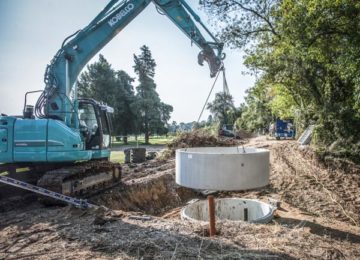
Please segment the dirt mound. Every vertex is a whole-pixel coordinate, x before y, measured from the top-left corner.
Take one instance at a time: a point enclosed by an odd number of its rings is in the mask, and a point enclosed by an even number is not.
[[[249,132],[242,129],[241,130],[237,130],[236,133],[241,139],[246,139],[251,138],[257,136],[253,133]]]
[[[291,141],[278,141],[256,138],[248,145],[259,147],[264,147],[270,150],[270,161],[271,165],[270,186],[262,192],[269,194],[275,194],[279,199],[288,203],[314,216],[345,222],[352,225],[360,226],[360,172],[358,166],[354,165],[349,165],[345,168],[338,167],[334,165],[328,165],[321,160],[311,148],[299,146],[297,142]]]
[[[271,151],[272,155],[272,185],[281,196],[290,203],[309,212],[317,216],[322,216],[348,222],[353,225],[360,225],[360,201],[359,197],[360,191],[360,175],[356,170],[347,172],[334,168],[328,168],[319,162],[314,154],[311,150],[305,150],[294,143],[280,144],[273,147]]]
[[[165,150],[165,159],[175,155],[175,151],[180,148],[201,147],[205,147],[228,146],[234,146],[243,144],[246,141],[242,140],[237,140],[232,138],[222,137],[218,137],[212,134],[207,131],[199,129],[200,130],[196,130],[189,132],[184,132],[179,135],[171,142],[167,146],[167,150]]]

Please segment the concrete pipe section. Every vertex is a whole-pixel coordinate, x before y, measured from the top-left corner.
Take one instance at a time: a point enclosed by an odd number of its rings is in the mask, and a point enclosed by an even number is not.
[[[216,221],[228,220],[229,221],[247,221],[253,223],[266,223],[270,222],[273,218],[273,213],[275,208],[268,204],[257,200],[244,199],[238,198],[224,198],[220,199],[215,199],[215,211]],[[208,200],[202,200],[190,204],[183,208],[181,212],[181,219],[200,223],[209,221]]]
[[[269,151],[265,149],[261,149],[248,147],[202,147],[200,148],[188,148],[176,150],[176,183],[182,186],[195,189],[214,190],[245,190],[259,188],[263,187],[269,184]]]

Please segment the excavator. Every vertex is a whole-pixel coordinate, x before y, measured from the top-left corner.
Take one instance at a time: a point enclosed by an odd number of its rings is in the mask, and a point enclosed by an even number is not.
[[[0,172],[14,172],[18,168],[26,168],[45,173],[38,180],[36,186],[70,196],[76,196],[98,191],[105,187],[121,180],[121,165],[109,161],[110,153],[112,128],[111,115],[114,111],[111,107],[92,99],[78,98],[76,82],[78,75],[91,58],[97,53],[127,25],[152,2],[160,14],[165,15],[194,43],[201,49],[197,59],[200,65],[207,61],[210,69],[210,76],[214,77],[222,68],[222,61],[225,57],[223,50],[223,44],[211,33],[198,16],[184,0],[111,0],[99,14],[85,27],[66,38],[46,69],[44,79],[45,85],[34,107],[27,104],[27,96],[37,91],[26,92],[22,116],[8,116],[4,114],[0,114]],[[210,42],[203,35],[206,31]],[[199,28],[199,24],[203,30],[203,34]]]

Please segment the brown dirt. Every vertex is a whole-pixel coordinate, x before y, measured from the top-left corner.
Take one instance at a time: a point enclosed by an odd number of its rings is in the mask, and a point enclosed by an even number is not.
[[[360,226],[360,169],[356,166],[349,168],[345,171],[336,167],[327,167],[316,159],[316,154],[308,147],[301,147],[294,141],[273,141],[254,139],[248,145],[261,147],[268,146],[271,151],[271,174],[270,178],[271,184],[269,188],[264,191],[271,193],[282,201],[285,201],[310,214],[316,216],[329,219],[334,219],[345,222],[352,225]]]
[[[179,135],[171,142],[167,145],[167,149],[163,153],[165,159],[175,155],[175,151],[180,148],[199,147],[204,147],[227,146],[233,146],[240,145],[246,142],[246,139],[238,140],[233,138],[214,136],[216,135],[209,134],[209,132],[201,129],[189,132],[185,132]]]
[[[86,258],[107,259],[237,259],[267,259],[271,258],[284,259],[360,259],[359,196],[359,172],[354,168],[345,172],[338,168],[326,167],[317,161],[313,152],[308,149],[300,149],[294,141],[275,141],[264,138],[254,138],[246,145],[268,148],[271,152],[271,163],[270,186],[260,191],[220,193],[219,197],[230,196],[262,199],[273,198],[281,200],[281,207],[276,213],[276,218],[269,224],[252,224],[244,222],[236,223],[225,222],[218,226],[219,236],[211,238],[206,237],[204,227],[181,221],[178,214],[182,206],[190,198],[199,197],[195,192],[178,188],[174,182],[174,160],[161,161],[152,161],[144,164],[124,166],[124,185],[92,198],[93,202],[106,205],[114,209],[100,208],[96,210],[83,211],[69,207],[61,208],[45,208],[37,203],[2,213],[0,217],[0,259],[56,259],[61,258],[82,259]],[[158,216],[143,215],[152,213]]]
[[[141,211],[147,214],[157,215],[175,207],[182,205],[191,198],[195,197],[196,193],[189,189],[181,187],[175,184],[175,161],[173,159],[165,162],[153,161],[135,165],[136,164],[123,166],[123,185],[117,187],[91,199],[94,204],[99,205],[103,205],[112,209],[118,209],[130,211]]]

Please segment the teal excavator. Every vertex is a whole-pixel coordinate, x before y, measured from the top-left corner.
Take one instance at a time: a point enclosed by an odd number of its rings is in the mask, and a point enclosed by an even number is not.
[[[111,107],[91,99],[78,98],[76,82],[78,75],[91,58],[97,53],[143,10],[152,2],[160,14],[166,15],[194,43],[202,50],[198,56],[198,64],[208,63],[210,70],[210,76],[214,77],[222,67],[222,60],[225,56],[223,52],[223,44],[216,39],[201,21],[199,17],[184,0],[112,0],[106,6],[86,27],[76,32],[65,39],[60,48],[46,69],[44,80],[45,87],[34,107],[26,103],[27,96],[35,91],[25,93],[25,102],[22,116],[14,116],[0,115],[0,173],[6,171],[10,172],[19,167],[26,167],[44,172],[37,185],[69,196],[87,193],[101,188],[120,179],[121,171],[120,165],[109,162],[111,141],[111,115],[114,111]],[[208,35],[211,41],[207,41],[197,26],[201,26]]]

